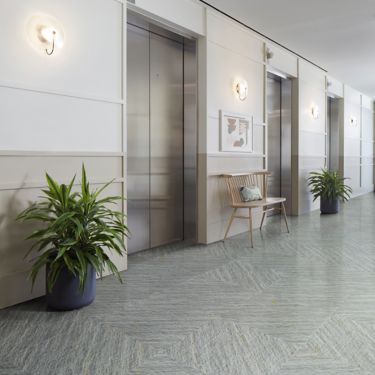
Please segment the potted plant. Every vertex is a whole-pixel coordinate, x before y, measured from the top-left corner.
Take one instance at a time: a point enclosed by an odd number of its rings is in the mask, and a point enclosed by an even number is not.
[[[17,219],[23,221],[36,221],[42,224],[41,228],[33,232],[27,239],[36,241],[26,255],[35,249],[38,255],[34,260],[30,273],[30,277],[33,286],[38,273],[46,266],[46,275],[47,303],[48,307],[58,310],[72,310],[88,305],[94,300],[96,293],[96,275],[102,276],[103,272],[107,269],[117,276],[121,283],[122,281],[118,270],[107,254],[112,251],[123,257],[126,252],[124,240],[129,231],[123,221],[124,217],[122,213],[109,207],[124,198],[117,196],[99,197],[103,191],[112,181],[97,189],[91,190],[83,164],[80,190],[75,192],[73,188],[75,177],[70,181],[69,185],[59,184],[46,173],[47,188],[42,190],[44,194],[39,201],[34,203],[20,214]]]
[[[350,197],[352,190],[349,186],[344,184],[345,178],[341,177],[337,171],[333,171],[326,169],[321,169],[321,171],[317,171],[311,172],[308,181],[314,201],[320,196],[320,209],[322,214],[330,214],[337,213],[339,209],[339,200],[347,201]]]

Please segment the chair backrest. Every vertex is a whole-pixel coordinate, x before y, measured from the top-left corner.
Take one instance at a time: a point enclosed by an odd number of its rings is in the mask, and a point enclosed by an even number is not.
[[[270,174],[268,171],[257,171],[255,172],[244,173],[224,174],[223,176],[226,182],[228,194],[232,204],[238,204],[242,202],[242,200],[240,192],[240,188],[246,186],[257,186],[260,190],[262,194],[263,198],[267,198],[267,179]]]

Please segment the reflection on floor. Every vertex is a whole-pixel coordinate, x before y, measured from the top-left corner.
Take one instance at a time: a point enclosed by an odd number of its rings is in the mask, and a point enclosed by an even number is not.
[[[346,374],[369,375],[375,372],[375,203],[373,193],[353,200],[337,216],[320,216],[318,212],[291,219],[292,234],[284,234],[284,224],[277,217],[271,220],[263,234],[256,232],[254,249],[249,248],[247,234],[238,236],[223,243],[185,248],[169,247],[130,256],[130,269],[125,275],[126,283],[120,286],[112,276],[99,282],[96,303],[82,310],[66,313],[46,312],[42,300],[0,311],[0,374],[60,375],[210,374],[214,375],[241,374],[277,375]]]

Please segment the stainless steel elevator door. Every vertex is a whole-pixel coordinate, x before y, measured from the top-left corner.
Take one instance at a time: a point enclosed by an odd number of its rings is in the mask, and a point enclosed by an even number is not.
[[[131,253],[150,247],[150,155],[149,151],[150,137],[149,87],[150,83],[149,72],[149,32],[143,30],[139,28],[128,25],[127,34],[127,46],[128,50],[127,59],[127,139],[127,220],[128,226],[131,232],[131,236],[128,242],[128,252]]]
[[[184,159],[183,134],[184,102],[184,93],[183,89],[184,75],[183,44],[132,25],[128,25],[127,93],[128,103],[127,132],[128,156],[128,198],[128,224],[131,234],[128,244],[128,252],[132,253],[183,239]]]
[[[268,196],[281,197],[281,81],[269,76],[267,79],[267,99],[268,121],[268,169],[271,174],[269,179],[268,192]]]
[[[329,169],[339,171],[339,113],[340,99],[327,97],[327,120],[328,124],[327,129],[327,145],[328,165]]]
[[[183,45],[175,41],[150,33],[150,176],[150,203],[151,247],[158,246],[183,239],[183,175],[184,171],[183,144]]]

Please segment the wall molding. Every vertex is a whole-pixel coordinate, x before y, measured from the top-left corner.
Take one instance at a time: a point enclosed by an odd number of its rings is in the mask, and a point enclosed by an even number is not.
[[[250,62],[258,64],[262,66],[266,66],[268,64],[265,62],[260,60],[256,60],[256,59],[240,53],[237,51],[231,48],[230,48],[208,38],[208,42],[209,42],[218,47],[222,48],[235,54],[241,58],[247,60],[252,61]]]
[[[38,93],[39,94],[59,96],[89,101],[99,102],[111,104],[117,104],[121,105],[125,102],[121,99],[112,98],[98,97],[94,95],[81,94],[81,93],[68,92],[59,90],[52,90],[44,88],[39,87],[27,86],[25,85],[0,81],[0,88],[30,92]]]
[[[255,122],[254,120],[253,125],[253,126],[264,127],[268,126],[266,122]],[[207,117],[212,120],[215,120],[220,121],[220,116],[216,115],[209,114]]]
[[[17,150],[0,150],[0,156],[25,157],[85,157],[126,157],[126,153],[122,152],[116,152],[86,151],[88,152],[82,151],[51,151]]]
[[[46,182],[41,180],[39,181],[32,181],[24,183],[15,182],[3,183],[0,184],[0,191],[13,190],[17,190],[38,189],[43,188],[47,186]],[[93,185],[101,185],[109,182],[111,180],[107,179],[92,179],[94,180],[90,180],[90,184]],[[112,183],[121,183],[121,184],[125,183],[125,179],[121,177],[119,178],[115,178]],[[80,182],[77,180],[74,186],[76,186],[80,185]],[[67,181],[59,182],[62,183],[69,184],[70,181],[66,180]]]
[[[302,133],[315,134],[325,136],[327,136],[327,132],[317,131],[301,128],[300,127],[300,132]]]
[[[225,152],[215,152],[211,153],[207,153],[207,157],[212,158],[265,158],[266,156],[265,154],[255,153],[243,153]]]
[[[306,154],[300,154],[299,156],[302,158],[315,158],[313,159],[319,158],[326,159],[327,157],[327,155],[321,154],[310,154],[312,155]]]

